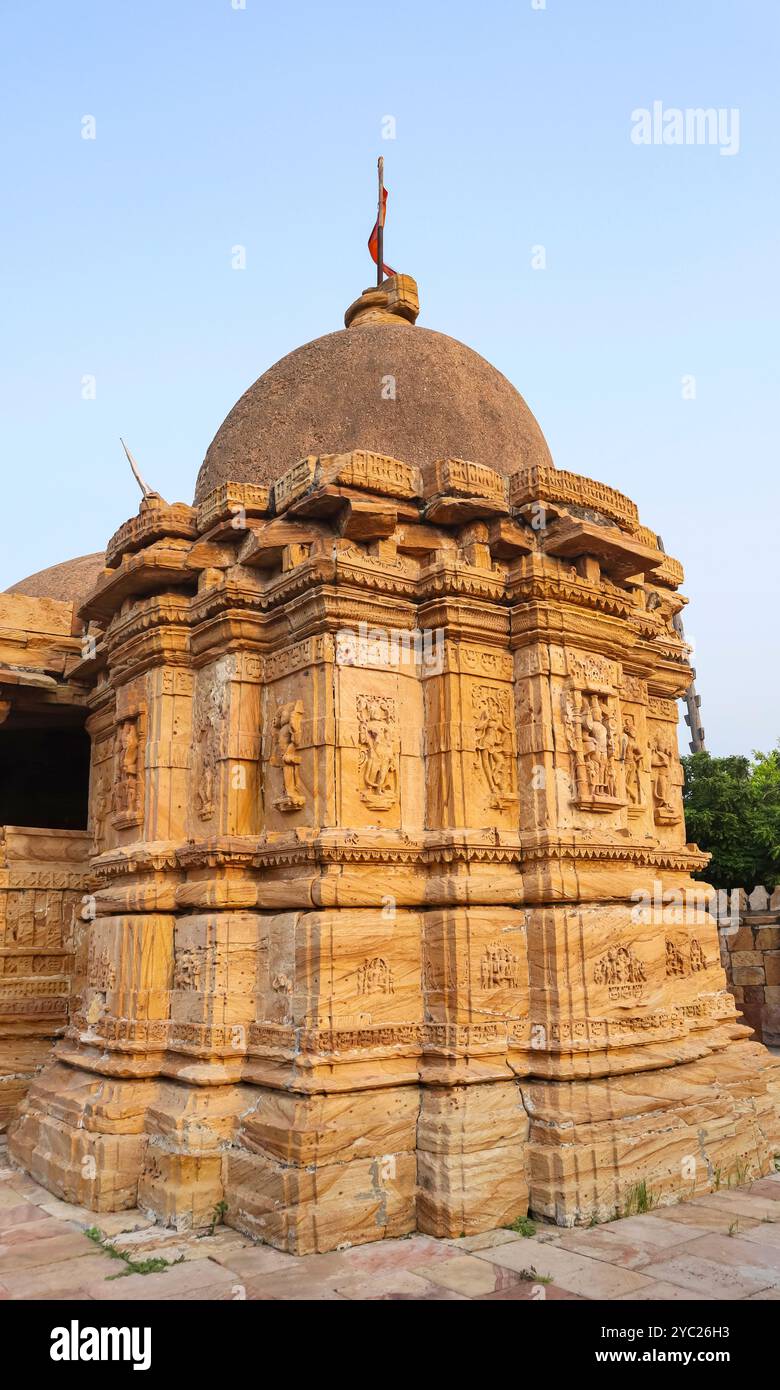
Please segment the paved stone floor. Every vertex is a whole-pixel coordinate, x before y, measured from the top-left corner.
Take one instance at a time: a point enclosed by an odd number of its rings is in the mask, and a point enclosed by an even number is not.
[[[301,1258],[251,1243],[226,1227],[217,1227],[213,1235],[183,1236],[153,1226],[139,1211],[99,1215],[57,1200],[23,1173],[9,1167],[0,1150],[0,1299],[340,1300],[780,1300],[780,1175],[592,1228],[565,1229],[538,1225],[535,1236],[524,1237],[506,1230],[445,1242],[418,1235]],[[129,1259],[138,1264],[163,1257],[169,1264],[157,1272],[127,1272]],[[97,1226],[103,1234],[103,1244],[86,1233]]]

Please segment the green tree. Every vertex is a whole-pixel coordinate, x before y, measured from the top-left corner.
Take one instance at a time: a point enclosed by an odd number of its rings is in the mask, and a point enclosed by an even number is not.
[[[773,888],[780,880],[780,751],[775,750],[767,754],[755,751],[751,759],[744,756],[714,757],[706,752],[698,752],[684,758],[685,783],[683,792],[688,839],[713,855],[710,864],[697,876],[719,888],[744,888],[750,890],[758,884]]]

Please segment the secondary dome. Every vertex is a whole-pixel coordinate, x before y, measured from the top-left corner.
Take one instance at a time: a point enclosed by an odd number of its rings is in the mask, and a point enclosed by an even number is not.
[[[97,552],[60,563],[34,574],[14,584],[6,592],[24,595],[29,597],[54,599],[79,605],[91,592],[104,570],[105,556],[103,552]]]
[[[488,466],[506,475],[535,464],[554,466],[546,442],[534,415],[513,385],[481,356],[456,339],[415,325],[416,287],[410,277],[397,276],[363,295],[346,313],[347,328],[301,346],[276,363],[247,390],[227,416],[210,445],[197,480],[195,503],[224,482],[269,484],[300,459],[310,454],[347,452],[359,448],[392,456],[419,467],[441,457],[457,457]]]

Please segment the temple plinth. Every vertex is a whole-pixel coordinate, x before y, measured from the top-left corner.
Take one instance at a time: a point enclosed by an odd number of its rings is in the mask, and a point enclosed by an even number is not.
[[[85,975],[54,1058],[33,1084],[11,1127],[10,1154],[56,1194],[100,1212],[138,1205],[177,1227],[207,1225],[222,1202],[226,1223],[296,1254],[417,1231],[450,1237],[508,1224],[527,1211],[567,1224],[612,1218],[642,1182],[662,1203],[714,1188],[718,1174],[765,1174],[778,1147],[778,1065],[740,1022],[720,964],[716,926],[695,873],[707,860],[685,837],[675,703],[691,681],[686,649],[675,627],[682,571],[621,492],[554,466],[536,420],[509,382],[464,345],[414,325],[418,295],[410,277],[397,277],[355,301],[345,330],[298,349],[258,380],[223,424],[202,466],[194,505],[147,503],[108,543],[104,570],[79,611],[95,645],[68,677],[84,693],[92,748]]]

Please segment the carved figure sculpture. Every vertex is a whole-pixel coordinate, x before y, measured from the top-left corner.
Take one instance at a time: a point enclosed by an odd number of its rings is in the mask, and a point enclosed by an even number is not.
[[[666,956],[666,975],[680,977],[685,976],[686,970],[684,956],[672,939],[667,939],[665,944]]]
[[[300,810],[305,804],[305,798],[300,782],[299,768],[301,763],[300,745],[302,731],[303,703],[299,700],[281,705],[273,718],[274,748],[271,758],[272,765],[282,769],[283,792],[273,803],[279,811],[290,812]]]
[[[486,948],[481,961],[481,983],[483,989],[491,989],[503,986],[515,988],[520,984],[520,959],[509,947],[499,942],[490,942]]]
[[[622,758],[624,765],[626,791],[630,805],[637,806],[641,805],[641,787],[640,774],[644,767],[644,753],[636,731],[634,716],[626,713],[623,720]]]
[[[675,810],[672,800],[671,767],[672,755],[670,750],[659,733],[651,746],[651,765],[655,772],[653,783],[653,795],[656,819],[667,820],[676,816]]]
[[[594,969],[594,983],[599,984],[638,984],[645,983],[647,978],[645,966],[629,946],[621,945],[617,947],[611,947],[597,963]]]
[[[114,810],[120,816],[136,813],[138,805],[138,752],[139,748],[137,720],[133,718],[124,720],[120,723],[116,761],[116,778],[114,790]]]
[[[397,801],[397,769],[393,738],[394,702],[387,697],[357,696],[357,708],[361,751],[360,760],[360,771],[362,783],[361,800],[374,809],[387,809]]]
[[[500,809],[509,802],[515,800],[514,750],[509,711],[509,697],[502,692],[488,688],[474,696],[479,710],[475,727],[475,741],[478,758],[477,766],[481,768],[490,793],[490,805],[495,809]]]
[[[382,957],[375,957],[370,959],[366,959],[358,970],[357,983],[358,993],[363,995],[375,993],[387,994],[393,994],[395,989],[392,971],[386,960]]]
[[[691,938],[690,947],[691,971],[695,973],[707,968],[707,964],[702,947],[697,938]]]

